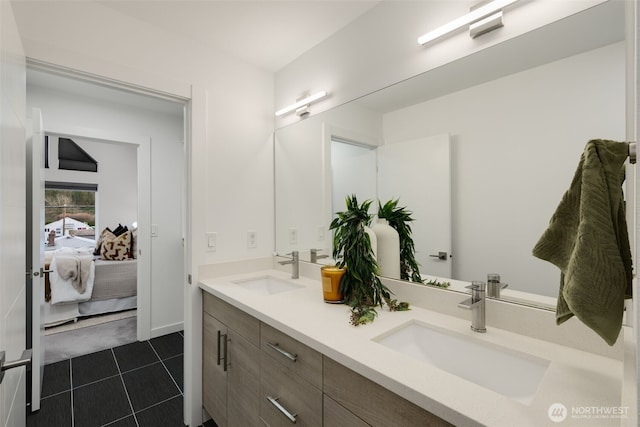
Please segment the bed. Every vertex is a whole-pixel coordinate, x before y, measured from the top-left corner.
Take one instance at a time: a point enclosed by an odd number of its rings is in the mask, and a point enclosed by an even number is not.
[[[44,310],[44,326],[53,326],[63,323],[76,320],[81,317],[107,313],[137,308],[137,259],[129,258],[121,260],[108,260],[93,254],[96,245],[93,240],[76,237],[65,236],[56,240],[56,244],[45,252],[45,269],[51,272],[45,273],[45,290],[43,294]],[[73,287],[71,279],[60,277],[60,271],[64,271],[59,264],[63,256],[68,256],[74,254],[84,259],[84,267],[89,267],[86,274],[85,282],[83,293]]]

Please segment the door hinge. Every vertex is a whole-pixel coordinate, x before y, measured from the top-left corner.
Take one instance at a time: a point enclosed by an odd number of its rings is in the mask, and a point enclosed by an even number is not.
[[[189,285],[193,284],[192,283],[192,275],[190,274],[188,274],[187,279]]]

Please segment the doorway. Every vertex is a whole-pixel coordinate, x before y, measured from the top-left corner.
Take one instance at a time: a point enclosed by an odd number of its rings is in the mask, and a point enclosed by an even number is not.
[[[43,110],[44,130],[50,135],[87,138],[101,142],[109,141],[137,146],[137,193],[147,199],[138,203],[135,218],[138,224],[137,246],[138,262],[148,259],[149,265],[138,272],[138,293],[137,340],[143,340],[183,330],[183,317],[182,309],[184,268],[184,171],[185,135],[184,122],[185,100],[161,98],[149,93],[134,93],[127,88],[114,87],[112,82],[95,82],[95,75],[91,81],[78,76],[47,69],[39,65],[27,69],[27,104],[29,108],[36,106]],[[117,220],[108,223],[98,217],[97,234],[105,228],[119,225]],[[98,206],[103,202],[98,195]]]

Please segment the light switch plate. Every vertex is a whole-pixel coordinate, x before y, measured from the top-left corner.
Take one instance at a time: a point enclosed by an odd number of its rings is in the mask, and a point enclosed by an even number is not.
[[[289,244],[292,245],[296,245],[298,241],[298,233],[297,228],[289,228]]]
[[[151,237],[158,237],[158,225],[156,224],[151,224]]]
[[[206,234],[205,232],[206,240],[206,247],[207,251],[211,252],[215,252],[217,248],[217,233],[215,232],[207,232]]]
[[[247,248],[252,249],[257,247],[257,232],[252,230],[248,230],[250,231],[247,231]]]

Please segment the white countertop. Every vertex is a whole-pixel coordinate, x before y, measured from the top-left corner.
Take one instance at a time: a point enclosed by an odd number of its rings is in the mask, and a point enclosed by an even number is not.
[[[290,274],[275,270],[263,270],[253,272],[201,280],[199,286],[206,291],[276,328],[410,401],[455,425],[520,426],[568,425],[587,426],[620,426],[620,416],[603,415],[612,411],[623,416],[626,409],[621,406],[622,373],[623,367],[620,361],[488,326],[485,334],[474,333],[469,329],[470,321],[413,306],[409,312],[392,312],[378,309],[378,316],[372,324],[355,327],[349,324],[350,309],[344,305],[328,304],[323,301],[320,281],[302,277],[294,281],[304,287],[273,295],[258,295],[232,282],[267,275],[290,280]],[[549,360],[550,363],[531,405],[526,405],[418,360],[397,352],[373,341],[378,336],[413,320],[417,320],[483,341]],[[548,414],[549,407],[559,402],[568,410],[568,417],[561,423],[552,422]]]

